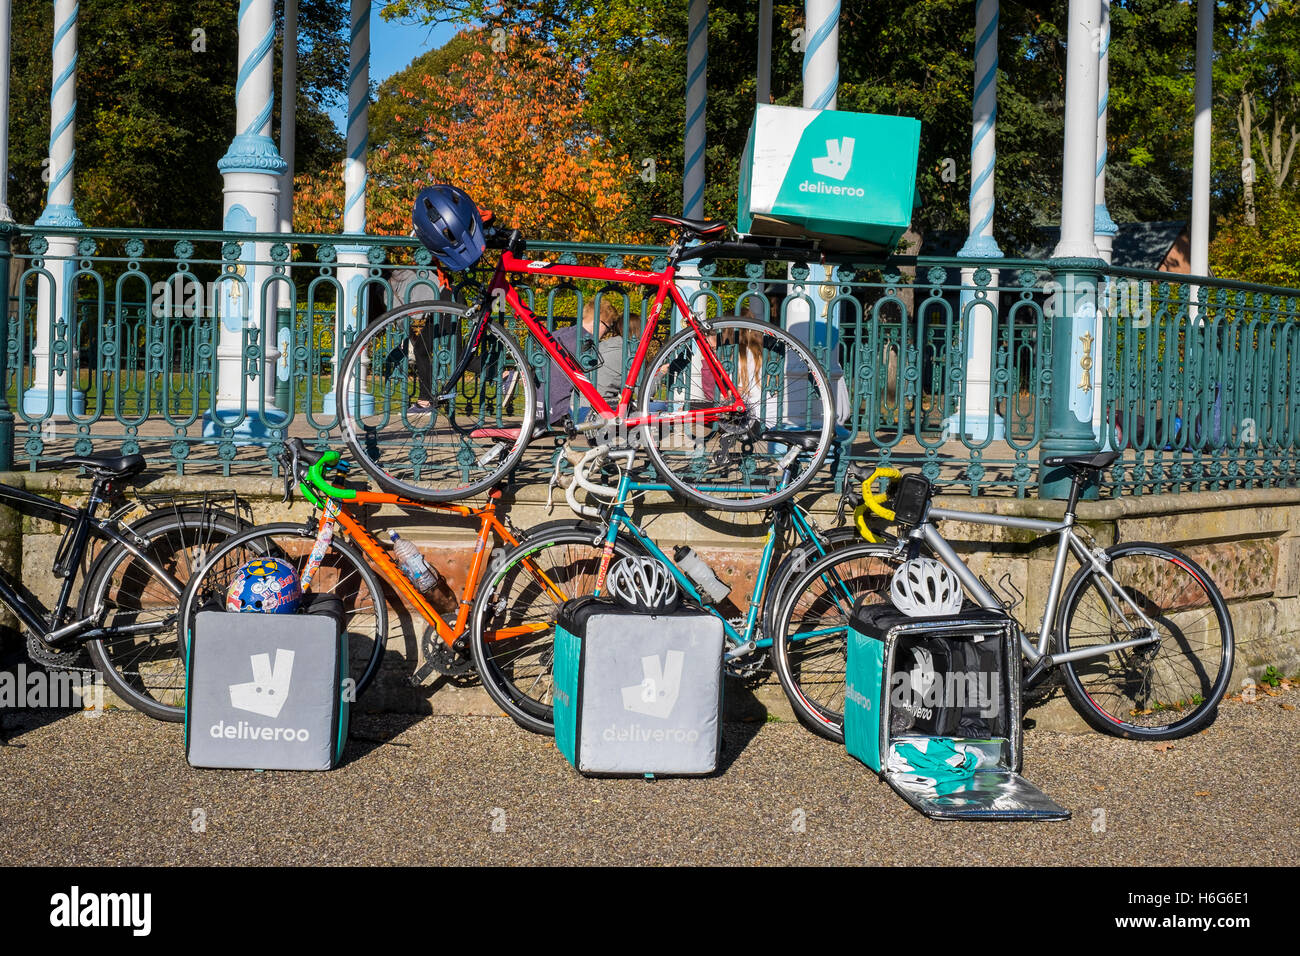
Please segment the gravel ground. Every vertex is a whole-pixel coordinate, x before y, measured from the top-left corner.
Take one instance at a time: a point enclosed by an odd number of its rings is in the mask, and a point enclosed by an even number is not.
[[[841,864],[1290,865],[1296,862],[1300,789],[1300,688],[1248,702],[1229,699],[1208,731],[1168,746],[1039,731],[1026,734],[1024,775],[1075,815],[1064,823],[937,823],[921,817],[840,748],[789,722],[727,725],[726,766],[711,779],[614,780],[582,778],[566,764],[549,739],[529,735],[502,717],[358,716],[344,766],[327,774],[194,770],[184,762],[181,727],[118,711],[94,718],[50,712],[11,712],[0,716],[0,865],[137,864]]]

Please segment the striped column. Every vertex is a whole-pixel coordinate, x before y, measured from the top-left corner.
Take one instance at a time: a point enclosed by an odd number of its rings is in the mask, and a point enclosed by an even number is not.
[[[286,164],[285,170],[280,179],[280,194],[278,198],[279,232],[286,233],[293,231],[296,136],[297,35],[298,0],[285,0],[284,29],[282,45],[280,143],[280,153]],[[275,368],[276,405],[283,410],[288,408],[292,393],[291,372],[291,356],[296,303],[294,290],[288,282],[277,283],[276,345]],[[293,271],[291,266],[287,274],[292,277]]]
[[[971,174],[968,238],[956,255],[965,258],[1000,258],[1002,253],[993,235],[995,191],[998,43],[999,0],[976,0],[974,80],[972,106]],[[963,402],[964,422],[959,411],[944,422],[949,436],[966,437],[977,443],[1004,438],[1004,421],[992,405],[991,376],[998,303],[998,293],[990,290],[983,299],[975,297],[973,286],[975,269],[961,269],[963,291],[960,298],[962,327],[966,334],[966,371]],[[998,284],[995,270],[992,285]]]
[[[54,341],[60,321],[67,323],[63,331],[64,343],[75,343],[76,322],[72,312],[72,276],[76,243],[71,237],[50,236],[45,265],[54,280],[39,282],[37,340],[33,350],[34,385],[23,394],[23,409],[28,415],[65,417],[85,413],[85,395],[74,387],[66,371],[54,371]],[[49,143],[49,180],[45,207],[36,221],[37,226],[78,228],[83,225],[73,207],[75,140],[78,1],[74,0],[55,0],[52,50],[51,127]],[[76,353],[69,347],[64,353],[67,365],[76,366]]]
[[[1066,55],[1065,109],[1061,233],[1054,258],[1075,260],[1063,263],[1055,278],[1062,288],[1054,298],[1056,311],[1052,316],[1050,419],[1040,445],[1040,461],[1054,456],[1095,452],[1099,447],[1093,428],[1093,370],[1096,365],[1097,285],[1103,277],[1094,236],[1095,183],[1099,79],[1099,57],[1094,41],[1100,34],[1101,0],[1069,0]],[[1042,498],[1063,498],[1069,493],[1069,474],[1065,469],[1040,466],[1039,491]]]
[[[1105,172],[1108,155],[1107,133],[1109,48],[1111,36],[1109,12],[1111,4],[1110,0],[1101,0],[1100,15],[1100,47],[1098,53],[1098,75],[1099,79],[1097,120],[1094,216],[1094,237],[1100,257],[1109,264],[1112,260],[1113,237],[1117,234],[1117,227],[1108,212],[1105,197]]]
[[[0,222],[13,222],[12,215],[7,203],[8,189],[9,92],[11,33],[11,0],[0,0]]]
[[[1109,91],[1108,83],[1109,49],[1111,38],[1110,14],[1111,0],[1101,0],[1100,15],[1098,63],[1099,84],[1096,145],[1097,155],[1095,179],[1094,218],[1094,238],[1100,258],[1108,264],[1112,263],[1114,238],[1118,230],[1107,209],[1105,196],[1106,170],[1108,155],[1107,122]],[[1103,390],[1100,386],[1104,381],[1103,361],[1106,345],[1106,314],[1099,311],[1094,359],[1093,390],[1093,431],[1104,450],[1109,448],[1102,434]],[[1104,281],[1108,285],[1113,280],[1107,276]],[[1105,296],[1102,301],[1110,301],[1110,296]]]
[[[233,427],[235,440],[255,442],[268,436],[268,429],[282,425],[285,415],[274,407],[276,338],[274,310],[279,295],[274,286],[264,291],[263,284],[272,273],[268,266],[270,243],[244,242],[240,261],[224,271],[218,286],[218,305],[221,318],[217,354],[216,410],[205,417],[204,435],[220,436],[223,425]],[[224,177],[223,228],[229,231],[271,234],[279,231],[280,179],[287,167],[272,137],[273,90],[274,0],[241,0],[238,13],[238,66],[236,80],[236,134],[226,155],[217,164]],[[257,330],[257,342],[264,350],[257,376],[251,381],[245,377],[244,333]]]
[[[839,74],[838,59],[838,32],[840,13],[840,0],[805,0],[805,23],[806,35],[803,66],[803,104],[805,108],[820,109],[836,109],[837,93]]]
[[[1208,252],[1211,148],[1212,69],[1214,4],[1213,0],[1198,0],[1193,140],[1192,207],[1190,230],[1190,271],[1193,276],[1208,275]]]
[[[689,0],[687,52],[686,117],[684,140],[683,194],[683,216],[702,219],[705,182],[705,158],[706,136],[705,117],[707,93],[707,0]]]
[[[344,162],[344,193],[343,230],[345,234],[364,236],[366,229],[367,170],[371,0],[351,0],[348,102],[349,106],[346,133],[346,154]],[[355,329],[366,321],[363,285],[368,273],[367,246],[358,244],[340,246],[338,277],[343,290],[344,306],[340,310],[341,322],[336,323],[334,368],[338,368]],[[322,415],[329,416],[336,412],[336,395],[332,388],[323,398]],[[364,396],[362,415],[372,408],[370,396]]]
[[[819,263],[810,263],[805,297],[795,297],[787,303],[785,319],[787,330],[814,349],[827,371],[835,397],[835,405],[840,418],[847,417],[848,397],[839,356],[839,318],[832,313],[827,296],[822,294],[834,288],[823,284],[828,278],[827,268]],[[840,6],[838,0],[805,0],[805,44],[802,80],[803,91],[802,106],[807,109],[832,109],[836,108],[839,72],[838,63],[838,33]]]

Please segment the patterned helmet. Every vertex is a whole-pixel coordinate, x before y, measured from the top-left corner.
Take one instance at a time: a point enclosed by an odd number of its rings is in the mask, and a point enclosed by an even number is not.
[[[277,613],[296,613],[303,597],[298,573],[294,567],[285,561],[274,558],[249,560],[239,568],[226,591],[226,610],[238,612]]]

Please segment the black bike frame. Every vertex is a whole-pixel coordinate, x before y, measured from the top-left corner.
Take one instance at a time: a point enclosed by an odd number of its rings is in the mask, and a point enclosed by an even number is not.
[[[182,592],[180,586],[129,537],[118,532],[114,526],[116,515],[102,520],[93,516],[94,508],[103,501],[97,482],[86,506],[76,509],[22,489],[0,484],[0,503],[12,507],[21,514],[39,516],[71,527],[70,535],[61,546],[54,562],[54,570],[63,569],[63,583],[54,609],[49,609],[19,581],[0,570],[0,600],[12,610],[26,626],[43,639],[58,635],[49,645],[57,647],[96,639],[105,632],[99,628],[89,629],[90,619],[56,627],[68,606],[89,539],[92,535],[124,547],[174,590],[178,598]]]

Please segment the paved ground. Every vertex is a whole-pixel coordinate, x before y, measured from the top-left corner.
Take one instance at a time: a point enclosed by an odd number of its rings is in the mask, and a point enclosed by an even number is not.
[[[114,711],[95,718],[49,712],[8,712],[0,720],[0,864],[278,864],[619,863],[863,864],[1283,865],[1296,863],[1300,788],[1300,689],[1251,702],[1228,701],[1209,731],[1163,748],[1097,736],[1031,731],[1026,738],[1025,775],[1075,814],[1071,821],[1057,824],[937,823],[922,818],[840,749],[791,723],[735,724],[727,727],[728,765],[712,780],[585,780],[569,768],[548,739],[531,736],[500,717],[359,717],[343,767],[326,775],[192,770],[184,763],[181,727]]]

